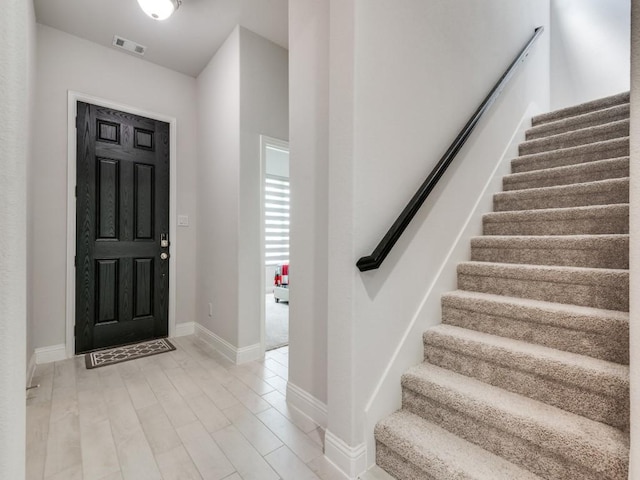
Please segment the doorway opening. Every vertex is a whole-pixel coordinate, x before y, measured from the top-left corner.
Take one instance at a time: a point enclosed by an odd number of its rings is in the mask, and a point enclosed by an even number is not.
[[[290,215],[289,147],[287,142],[263,136],[261,140],[262,146],[262,214],[264,288],[263,292],[264,300],[264,346],[267,351],[282,347],[289,344],[289,231]]]

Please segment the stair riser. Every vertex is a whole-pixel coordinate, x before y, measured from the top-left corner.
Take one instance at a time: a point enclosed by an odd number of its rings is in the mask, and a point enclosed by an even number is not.
[[[563,109],[539,115],[532,118],[532,125],[535,126],[568,118],[575,116],[610,108],[621,104],[629,103],[630,96],[628,92],[612,96]]]
[[[598,379],[593,379],[593,385],[585,382],[590,389],[567,384],[561,380],[557,379],[553,368],[548,369],[541,361],[537,369],[532,373],[526,361],[522,361],[515,356],[504,356],[500,360],[509,359],[512,364],[497,363],[494,359],[482,357],[483,352],[475,352],[479,355],[466,355],[462,348],[452,349],[445,348],[435,339],[426,335],[424,348],[425,360],[430,363],[482,381],[500,388],[532,398],[582,416],[622,429],[629,423],[629,400],[628,385],[626,390],[618,384],[613,385],[609,396],[595,390],[601,390]],[[572,378],[569,373],[566,378]]]
[[[577,464],[572,461],[562,457],[558,452],[545,449],[545,440],[542,434],[538,444],[533,444],[529,441],[471,416],[468,412],[444,405],[430,398],[403,387],[403,408],[483,448],[541,476],[548,479],[617,480],[626,480],[627,473],[623,466],[619,466],[614,470],[610,468],[605,476],[601,473]],[[510,419],[505,418],[501,420],[508,423]]]
[[[557,150],[550,152],[514,159],[511,163],[512,173],[520,173],[564,166],[581,164],[595,161],[629,156],[629,143],[628,139],[619,139],[604,144],[588,145],[573,149],[563,150]]]
[[[569,118],[541,125],[528,130],[525,135],[526,140],[532,140],[586,128],[603,125],[607,123],[628,119],[630,114],[630,108],[629,104],[625,104],[576,117]]]
[[[444,478],[439,478],[430,475],[420,468],[399,455],[385,445],[385,444],[377,440],[376,445],[376,464],[398,480],[414,480],[418,479],[431,480],[448,480]]]
[[[509,221],[497,222],[491,221],[491,217],[483,219],[483,235],[571,235],[602,234],[628,234],[629,230],[628,221],[628,216],[624,216],[614,216],[606,217],[596,216],[589,218],[537,220],[533,219],[529,221]]]
[[[604,165],[599,169],[589,169],[590,163],[584,164],[586,168],[580,171],[576,170],[569,171],[556,174],[553,170],[548,170],[548,175],[536,175],[536,178],[523,178],[520,176],[506,176],[503,180],[503,191],[523,190],[535,188],[539,188],[590,182],[619,178],[624,178],[629,177],[629,163],[627,159],[610,164]]]
[[[599,282],[599,275],[594,275],[592,280],[589,284],[567,283],[562,283],[542,278],[508,278],[496,276],[484,276],[458,273],[458,289],[508,296],[568,304],[579,305],[597,308],[624,311],[628,311],[629,300],[628,295],[628,276],[621,278],[618,284],[608,281]],[[567,277],[566,282],[574,280]]]
[[[422,479],[431,478],[442,480],[458,479],[463,480],[542,480],[540,477],[461,438],[422,418],[402,409],[377,423],[374,432],[377,458],[387,470],[398,478]]]
[[[517,312],[513,312],[513,316],[504,316],[451,307],[443,303],[442,310],[442,323],[470,329],[481,332],[533,343],[560,350],[627,365],[629,364],[628,334],[628,324],[612,323],[608,328],[599,332],[581,331],[574,328],[569,328],[530,321],[525,318],[517,318]],[[545,314],[539,313],[538,318]]]
[[[628,242],[612,242],[604,248],[583,249],[571,248],[518,248],[480,247],[471,246],[471,260],[476,261],[518,264],[580,267],[595,268],[629,269]]]
[[[592,188],[582,188],[580,192],[551,192],[544,195],[534,196],[526,191],[521,194],[515,192],[503,194],[496,194],[494,197],[494,212],[508,211],[531,210],[557,208],[566,208],[583,206],[621,204],[628,203],[629,199],[628,186],[622,189],[617,185],[608,190]]]
[[[629,136],[629,123],[626,121],[585,130],[582,130],[522,143],[519,147],[519,155],[527,155],[574,147],[625,137]]]

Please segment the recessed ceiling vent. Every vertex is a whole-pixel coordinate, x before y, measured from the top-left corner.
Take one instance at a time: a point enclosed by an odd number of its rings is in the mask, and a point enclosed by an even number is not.
[[[138,55],[143,56],[146,50],[146,47],[127,39],[125,39],[117,35],[114,35],[113,41],[112,45],[119,48],[123,49],[127,51]]]

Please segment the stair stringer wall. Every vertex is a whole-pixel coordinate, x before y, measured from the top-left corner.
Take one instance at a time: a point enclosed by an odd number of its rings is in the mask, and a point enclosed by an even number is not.
[[[394,350],[372,394],[366,403],[365,410],[365,430],[364,434],[366,441],[367,469],[376,464],[375,449],[374,428],[379,421],[400,408],[402,392],[396,387],[401,376],[409,368],[423,361],[424,349],[422,334],[427,328],[441,323],[441,298],[444,293],[456,289],[457,276],[456,267],[458,263],[469,260],[470,256],[470,242],[471,238],[482,234],[482,216],[493,211],[493,199],[495,192],[502,190],[502,178],[510,172],[510,160],[518,156],[518,146],[525,138],[524,132],[530,127],[530,119],[542,111],[538,105],[532,102],[527,107],[505,148],[494,167],[480,194],[477,198],[449,250],[443,259],[432,281]]]
[[[506,3],[495,0],[479,4],[465,0],[456,3],[411,1],[400,10],[394,2],[340,1],[331,1],[330,16],[329,142],[328,161],[329,180],[328,207],[327,414],[327,430],[348,448],[327,450],[327,457],[346,472],[360,472],[361,465],[353,466],[367,442],[365,435],[365,407],[453,243],[530,102],[535,101],[544,111],[549,109],[549,36],[546,30],[481,123],[378,271],[359,272],[355,266],[358,257],[370,253],[462,126],[464,122],[538,26],[548,26],[548,1]],[[323,346],[310,344],[304,356],[309,357]],[[313,233],[322,239],[323,228]],[[478,23],[478,14],[488,21]]]

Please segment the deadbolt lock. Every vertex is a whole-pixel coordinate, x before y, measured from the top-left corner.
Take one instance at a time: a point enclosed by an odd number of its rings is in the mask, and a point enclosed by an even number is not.
[[[170,247],[169,246],[168,234],[164,233],[162,233],[161,236],[161,247],[164,248]]]

